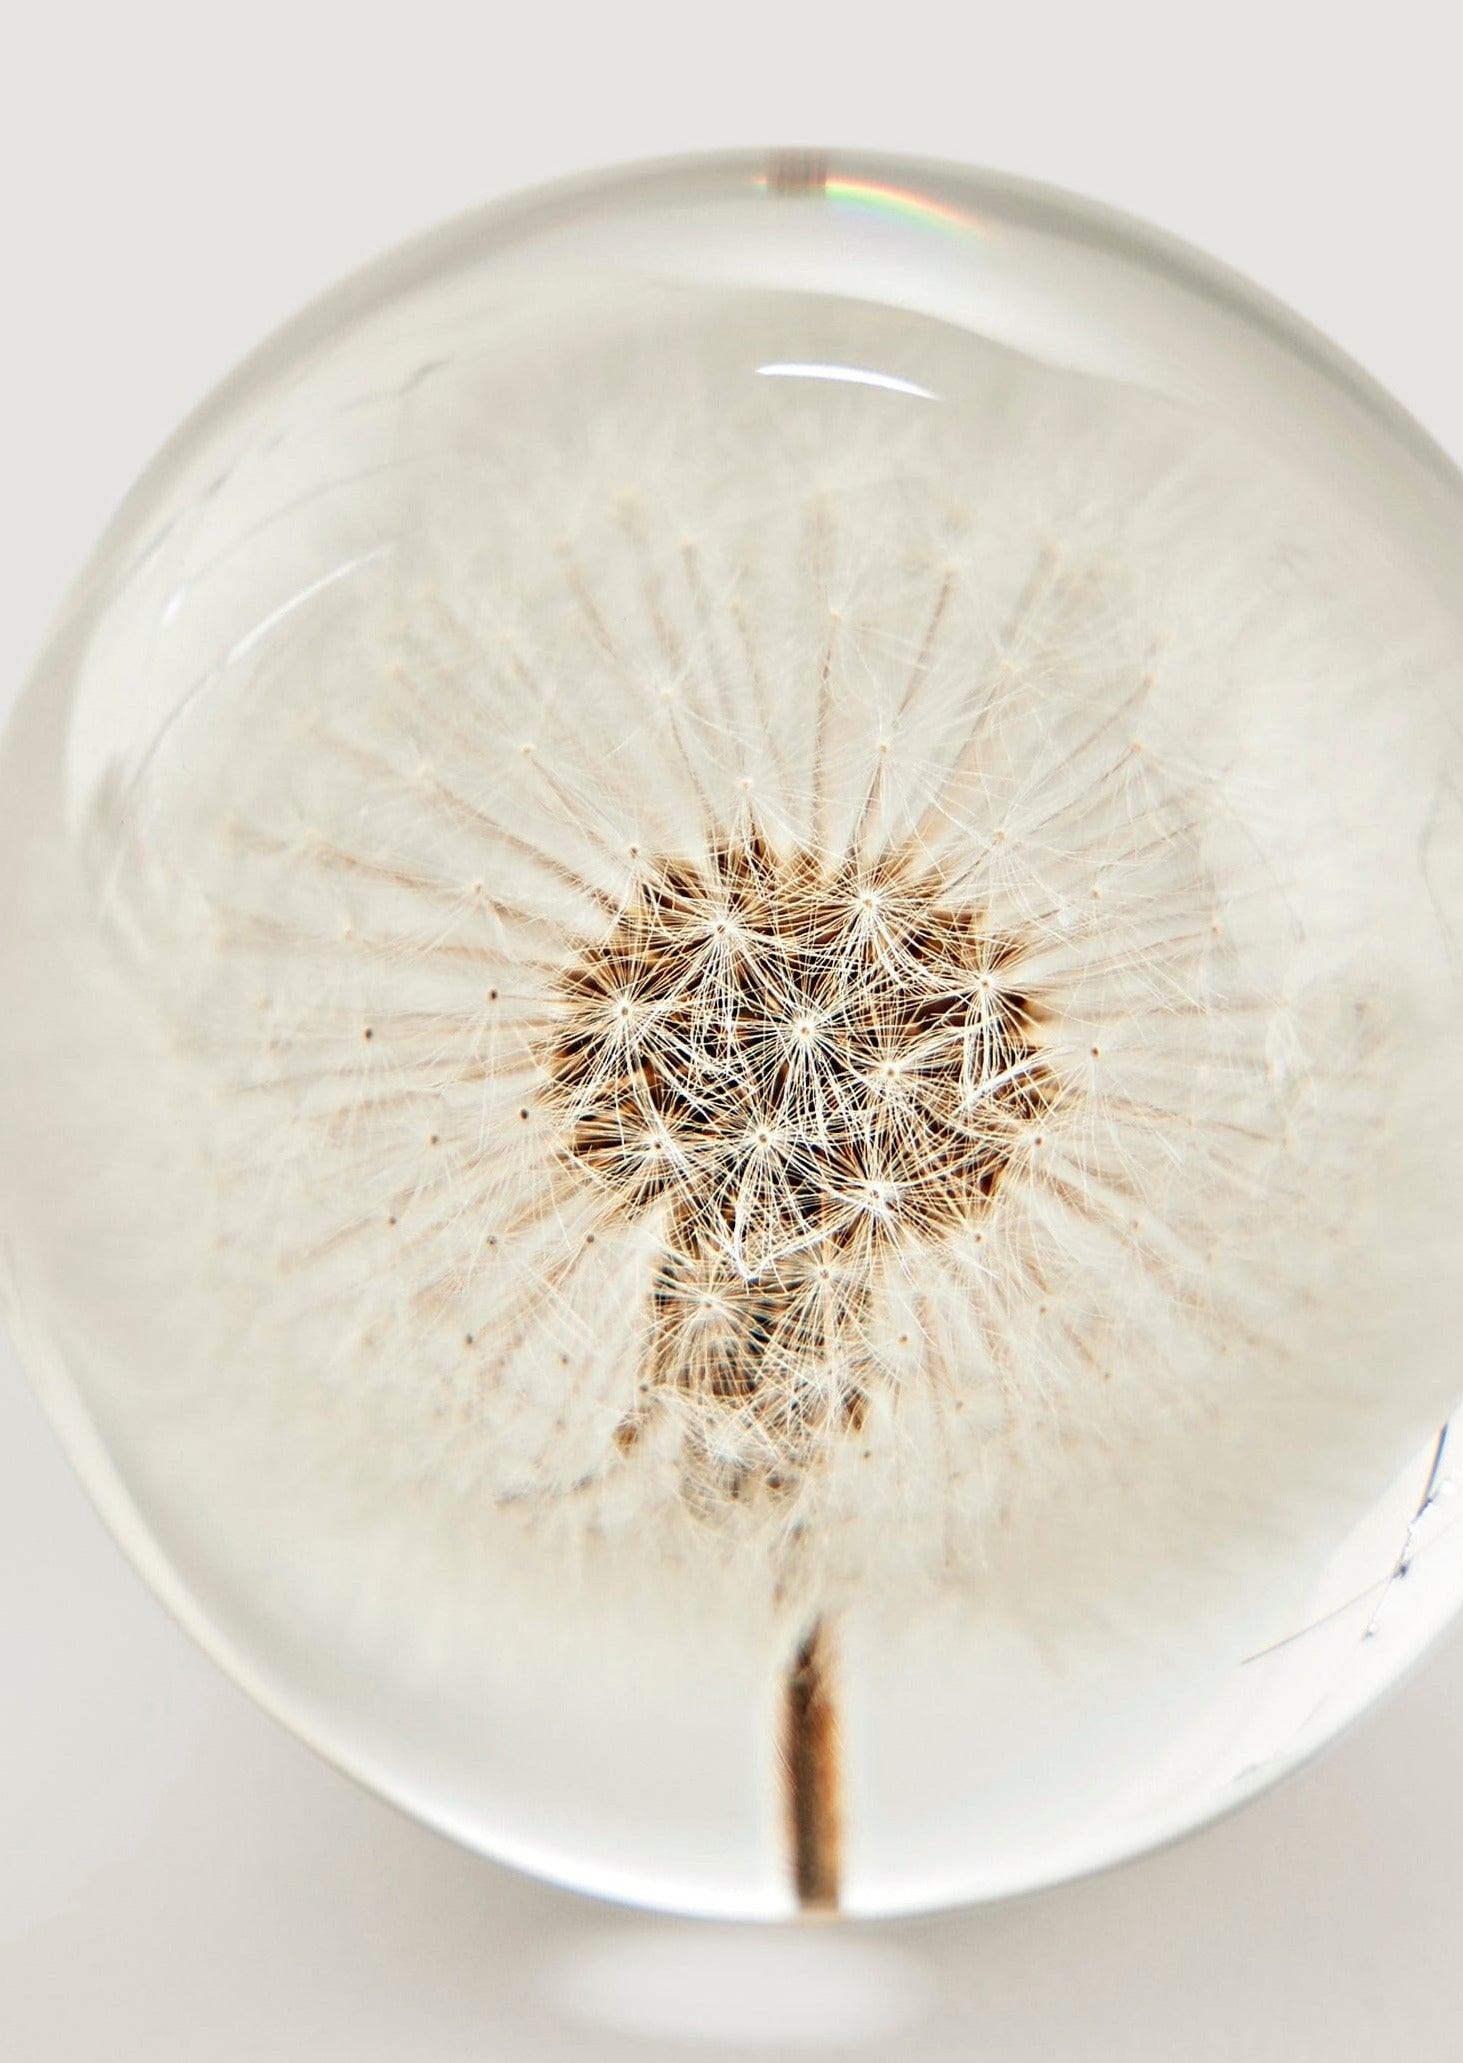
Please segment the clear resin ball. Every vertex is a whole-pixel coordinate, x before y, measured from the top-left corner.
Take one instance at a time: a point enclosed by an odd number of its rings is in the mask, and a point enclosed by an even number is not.
[[[707,1914],[889,1913],[1021,1891],[1133,1854],[1240,1801],[1338,1728],[1419,1650],[1463,1591],[1447,1434],[1463,1326],[1463,501],[1448,465],[1367,382],[1281,312],[1185,251],[1079,204],[962,171],[784,154],[630,171],[491,208],[382,260],[267,344],[176,436],[104,538],[13,717],[0,770],[0,1227],[9,1323],[72,1455],[121,1542],[180,1620],[269,1708],[341,1766],[468,1844],[575,1886]]]

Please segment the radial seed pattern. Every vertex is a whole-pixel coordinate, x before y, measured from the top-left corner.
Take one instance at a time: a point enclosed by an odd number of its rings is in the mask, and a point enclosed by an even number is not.
[[[1161,1538],[1166,1566],[1212,1564],[1212,1542],[1262,1537],[1253,1513],[1298,1507],[1337,1441],[1375,1452],[1360,1408],[1376,1358],[1341,1289],[1353,1227],[1423,1216],[1412,1127],[1377,1120],[1401,1092],[1378,945],[1387,870],[1353,822],[1389,743],[1371,693],[1403,633],[1302,539],[1322,534],[1244,453],[1197,446],[1161,407],[984,356],[891,317],[807,303],[801,363],[903,363],[921,398],[754,374],[788,358],[778,297],[713,314],[659,307],[677,345],[675,394],[624,353],[640,319],[611,308],[605,336],[513,373],[534,405],[521,419],[486,373],[445,364],[382,405],[386,451],[416,450],[371,519],[327,540],[331,579],[271,616],[135,767],[110,766],[94,812],[111,929],[169,1046],[168,1111],[130,1167],[176,1135],[191,1159],[147,1194],[184,1201],[149,1253],[190,1251],[209,1385],[176,1388],[194,1482],[268,1482],[331,1539],[384,1542],[407,1511],[462,1596],[511,1561],[530,1600],[552,1537],[562,1584],[635,1582],[692,1602],[722,1579],[772,1599],[780,1652],[851,1601],[953,1594],[1062,1621],[1135,1595]]]
[[[632,1445],[659,1389],[683,1392],[738,1419],[744,1431],[720,1488],[737,1488],[751,1469],[773,1488],[785,1487],[840,1429],[861,1427],[879,1363],[866,1338],[871,1300],[885,1265],[903,1248],[978,1222],[1056,1091],[1037,1040],[1038,1002],[1021,987],[1022,942],[996,930],[978,907],[952,903],[913,852],[831,866],[805,847],[780,854],[751,822],[701,862],[648,861],[607,936],[583,949],[558,982],[563,1016],[544,1049],[547,1098],[563,1118],[562,1149],[619,1215],[654,1220],[662,1256],[651,1291],[641,1406],[618,1429],[621,1447]]]

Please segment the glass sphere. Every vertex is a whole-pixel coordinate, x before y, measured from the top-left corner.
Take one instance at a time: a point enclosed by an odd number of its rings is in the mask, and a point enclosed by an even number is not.
[[[1278,309],[1188,252],[1082,204],[963,170],[774,154],[626,171],[489,208],[386,258],[289,325],[194,415],[132,494],[86,571],[12,720],[0,766],[0,1240],[11,1329],[80,1471],[128,1553],[185,1625],[259,1700],[344,1769],[478,1849],[596,1893],[702,1914],[890,1913],[1012,1893],[1128,1856],[1234,1805],[1336,1730],[1436,1631],[1463,1590],[1445,1423],[1459,1385],[1463,1223],[1463,500],[1448,464],[1360,375]]]

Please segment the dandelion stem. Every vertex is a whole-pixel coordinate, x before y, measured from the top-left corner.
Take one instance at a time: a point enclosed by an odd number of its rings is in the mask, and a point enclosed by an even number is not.
[[[830,1638],[824,1621],[817,1619],[798,1645],[786,1682],[782,1760],[795,1891],[803,1911],[832,1913],[838,1909],[841,1830],[837,1712],[831,1688]]]

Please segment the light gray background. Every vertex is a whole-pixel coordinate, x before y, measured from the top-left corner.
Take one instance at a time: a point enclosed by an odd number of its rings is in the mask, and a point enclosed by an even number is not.
[[[211,4],[78,5],[52,0],[6,31],[0,50],[0,697],[8,697],[97,531],[157,443],[245,349],[328,281],[418,227],[512,187],[618,159],[739,143],[838,142],[990,164],[1087,191],[1196,241],[1292,303],[1376,373],[1455,456],[1463,455],[1463,307],[1456,228],[1463,163],[1456,32],[1439,0],[1350,9],[1294,3],[1020,5],[602,0],[599,6]],[[644,1920],[548,1890],[467,1856],[356,1790],[264,1719],[189,1647],[122,1562],[63,1465],[8,1352],[0,1342],[0,2055],[9,2063],[461,2063],[480,2058],[716,2058],[762,2053],[1080,2063],[1368,2063],[1463,2054],[1463,1637],[1455,1632],[1358,1733],[1278,1793],[1173,1852],[1037,1901],[887,1929],[752,1932]]]

